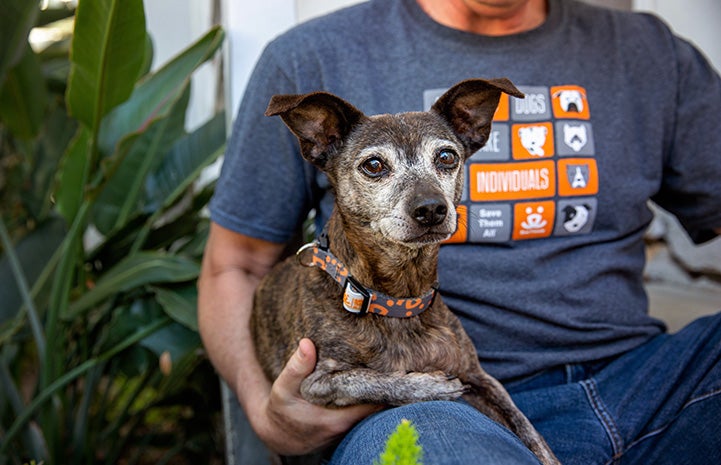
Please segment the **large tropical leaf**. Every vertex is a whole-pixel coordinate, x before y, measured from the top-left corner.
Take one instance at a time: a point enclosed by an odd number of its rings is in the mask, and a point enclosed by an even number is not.
[[[33,232],[22,239],[15,247],[15,251],[28,281],[31,285],[41,273],[65,235],[65,225],[59,218],[42,223]],[[0,288],[0,323],[15,317],[23,302],[14,276],[7,257],[1,257],[0,262],[0,280],[3,284]],[[37,299],[36,302],[46,300],[47,296]]]
[[[184,91],[186,85],[193,71],[214,55],[222,43],[224,35],[222,29],[218,27],[212,29],[197,41],[157,71],[142,79],[127,102],[119,106],[104,119],[99,138],[99,145],[102,153],[107,154],[113,153],[115,145],[123,138],[132,133],[139,132],[162,113],[167,113],[174,103]]]
[[[205,124],[190,134],[177,141],[171,150],[164,158],[161,165],[147,178],[146,185],[145,209],[150,212],[162,208],[166,208],[176,201],[181,194],[197,179],[203,169],[215,160],[222,152],[225,142],[225,114],[222,112],[217,114]]]
[[[53,193],[56,187],[57,175],[66,149],[74,136],[79,125],[76,121],[68,116],[66,110],[60,105],[51,104],[42,127],[34,145],[34,151],[32,155],[32,167],[25,182],[27,187],[22,196],[23,202],[32,216],[40,222],[45,219],[53,206],[55,199]]]
[[[29,139],[37,134],[43,122],[44,112],[47,102],[47,93],[41,67],[36,55],[28,45],[25,53],[16,65],[8,71],[4,86],[0,81],[0,118],[17,137]]]
[[[102,118],[113,108],[127,99],[130,95],[143,67],[146,44],[145,16],[142,0],[92,0],[80,2],[77,11],[71,55],[72,64],[66,98],[70,113],[89,128],[94,135],[98,131]]]
[[[177,322],[194,331],[198,332],[197,313],[197,301],[198,297],[197,288],[194,284],[175,289],[171,289],[156,287],[152,288],[156,295],[156,299],[160,304],[167,315]]]
[[[88,179],[88,171],[90,134],[88,128],[80,127],[64,154],[57,177],[57,185],[55,193],[56,208],[69,224],[73,222],[83,200]]]
[[[19,62],[26,50],[28,34],[34,23],[39,10],[37,2],[25,0],[3,0],[0,3],[0,85],[4,81],[6,72]]]
[[[135,254],[120,262],[101,277],[97,283],[77,300],[71,304],[66,314],[61,316],[65,319],[73,319],[116,294],[149,284],[182,282],[197,278],[199,271],[199,265],[194,261],[178,256],[173,256],[155,252],[148,252]]]
[[[166,351],[170,357],[171,363],[177,361],[190,354],[201,347],[201,341],[197,332],[189,330],[187,327],[174,322],[152,334],[142,341],[141,345],[154,352],[157,356],[161,356]]]
[[[108,177],[96,202],[92,220],[99,231],[106,235],[122,227],[135,215],[139,212],[140,200],[143,196],[145,179],[159,164],[173,142],[184,134],[185,113],[189,99],[189,88],[187,84],[183,92],[167,113],[158,117],[140,133],[132,134],[121,141],[116,152],[111,159],[106,160],[106,165],[113,165],[109,170]]]

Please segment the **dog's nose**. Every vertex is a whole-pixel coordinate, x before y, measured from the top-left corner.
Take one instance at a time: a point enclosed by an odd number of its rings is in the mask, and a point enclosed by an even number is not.
[[[448,209],[445,203],[440,199],[431,197],[420,200],[415,206],[412,212],[412,217],[420,224],[424,226],[433,226],[443,222],[447,214]]]

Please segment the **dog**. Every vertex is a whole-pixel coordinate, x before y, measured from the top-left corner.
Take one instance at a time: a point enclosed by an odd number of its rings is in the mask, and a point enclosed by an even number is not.
[[[518,133],[522,146],[533,156],[541,157],[545,156],[544,146],[546,141],[548,130],[545,126],[528,126],[519,128]]]
[[[559,464],[552,451],[524,415],[518,410],[501,384],[482,370],[471,340],[436,291],[437,259],[440,243],[455,231],[457,218],[455,207],[462,195],[463,163],[488,140],[493,116],[502,92],[518,97],[524,96],[507,78],[487,80],[475,79],[460,82],[441,96],[428,112],[367,116],[343,99],[327,92],[273,96],[265,115],[279,116],[298,139],[302,156],[327,175],[335,196],[335,207],[320,239],[299,249],[297,256],[278,263],[260,283],[255,293],[251,325],[257,356],[268,379],[276,379],[302,337],[311,338],[317,349],[317,363],[314,371],[301,383],[301,395],[311,403],[332,407],[365,403],[400,405],[419,401],[464,399],[483,413],[513,431],[545,465]]]
[[[582,124],[576,125],[564,124],[563,129],[564,139],[564,143],[569,147],[576,152],[580,151],[586,144],[588,140],[586,126]]]
[[[584,205],[567,206],[563,209],[564,217],[563,222],[563,226],[567,231],[572,233],[580,231],[588,222],[591,208],[589,205],[583,204]]]
[[[559,98],[560,105],[564,112],[570,112],[581,113],[584,109],[584,96],[579,90],[560,90],[562,91],[555,92],[553,96],[555,98]]]

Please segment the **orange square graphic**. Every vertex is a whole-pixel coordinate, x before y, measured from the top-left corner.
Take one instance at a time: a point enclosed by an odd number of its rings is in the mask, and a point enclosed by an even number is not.
[[[505,200],[523,200],[552,197],[555,195],[556,184],[555,177],[555,163],[551,160],[543,160],[528,162],[488,164],[473,163],[469,167],[469,173],[470,201],[479,202]]]
[[[515,124],[512,128],[512,151],[514,159],[533,159],[548,158],[554,156],[554,141],[553,126],[551,122],[538,122],[540,123],[520,124]]]
[[[500,97],[499,103],[496,110],[494,114],[493,121],[508,121],[510,117],[510,112],[509,95],[502,93]]]
[[[552,200],[539,202],[519,203],[514,206],[514,219],[513,240],[519,240],[532,239],[548,237],[552,234],[554,224],[555,212],[555,204]]]
[[[572,85],[559,86],[551,87],[551,96],[553,112],[556,118],[564,118],[583,119],[588,120],[590,117],[590,111],[586,91],[583,87]]]
[[[592,158],[573,158],[571,159],[563,159],[558,161],[558,174],[559,196],[565,196],[594,195],[598,193],[599,185],[597,162]]]
[[[451,243],[462,243],[467,241],[468,231],[468,207],[464,205],[460,205],[456,207],[457,217],[457,228],[453,235],[449,238],[442,243],[448,244]]]

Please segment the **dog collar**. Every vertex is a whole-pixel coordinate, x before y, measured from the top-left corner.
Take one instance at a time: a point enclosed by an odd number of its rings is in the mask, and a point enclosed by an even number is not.
[[[417,316],[432,305],[436,292],[435,286],[421,297],[411,298],[394,298],[374,290],[368,289],[360,284],[349,272],[346,266],[335,257],[328,249],[318,242],[312,242],[301,247],[296,254],[299,263],[304,266],[311,267],[318,267],[329,275],[340,285],[344,292],[343,297],[343,308],[348,312],[361,315],[369,313],[398,318],[405,318]],[[321,242],[327,242],[327,238],[321,238]]]

